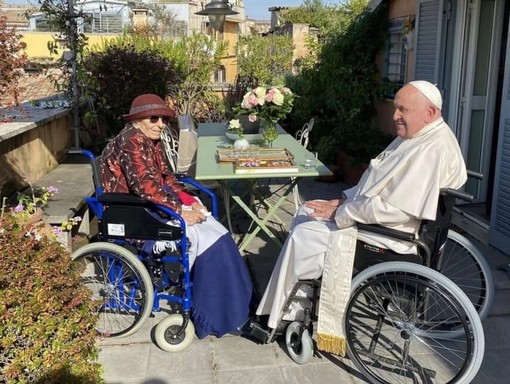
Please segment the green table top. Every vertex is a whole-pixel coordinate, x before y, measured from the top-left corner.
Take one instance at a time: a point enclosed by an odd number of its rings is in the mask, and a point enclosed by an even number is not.
[[[228,148],[232,145],[232,141],[225,136],[226,124],[222,123],[202,123],[198,125],[198,144],[195,179],[200,180],[217,180],[240,179],[268,178],[291,177],[308,177],[327,176],[333,174],[324,164],[319,161],[315,169],[304,169],[305,155],[310,152],[302,146],[293,136],[287,133],[278,125],[279,136],[273,143],[273,148],[285,148],[294,156],[294,160],[299,169],[297,172],[259,173],[235,174],[233,163],[219,163],[217,156],[217,150],[223,148]]]

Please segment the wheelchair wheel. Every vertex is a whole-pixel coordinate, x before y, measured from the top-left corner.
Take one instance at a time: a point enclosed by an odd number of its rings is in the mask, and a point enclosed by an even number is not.
[[[441,261],[440,272],[451,280],[463,290],[473,304],[479,315],[482,320],[488,315],[494,298],[494,282],[491,269],[483,255],[478,248],[471,243],[468,239],[453,230],[449,230],[447,239]]]
[[[373,383],[469,383],[477,374],[483,359],[485,341],[480,318],[467,296],[450,280],[436,271],[417,264],[401,262],[388,262],[375,265],[359,273],[353,280],[351,290],[351,297],[345,313],[344,324],[348,347],[348,355],[358,369]],[[464,332],[460,335],[449,331],[452,323]]]
[[[83,283],[92,291],[93,297],[98,303],[98,320],[96,329],[103,337],[123,337],[128,336],[136,332],[151,313],[154,297],[152,282],[146,269],[139,259],[125,248],[115,244],[105,242],[89,243],[77,250],[72,256],[72,260],[79,265]]]
[[[177,336],[176,335],[183,323],[183,316],[176,314],[172,314],[165,318],[157,324],[154,335],[156,344],[163,350],[170,352],[179,352],[190,346],[194,338],[195,330],[193,323],[189,321],[184,331],[181,335]]]
[[[286,330],[285,339],[287,350],[289,354],[293,361],[300,365],[304,364],[309,361],[312,356],[313,356],[314,348],[313,342],[308,329],[303,329],[300,337],[301,326],[302,328],[303,324],[299,322],[295,321],[290,323]]]

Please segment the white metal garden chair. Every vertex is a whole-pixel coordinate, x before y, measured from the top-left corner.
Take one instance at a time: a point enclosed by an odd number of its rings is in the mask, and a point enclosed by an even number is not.
[[[314,118],[312,117],[309,122],[305,123],[301,129],[296,132],[295,137],[298,142],[305,148],[307,148],[309,141],[309,137],[314,125]],[[293,196],[296,212],[302,204],[299,193],[298,187],[297,183],[293,189]]]

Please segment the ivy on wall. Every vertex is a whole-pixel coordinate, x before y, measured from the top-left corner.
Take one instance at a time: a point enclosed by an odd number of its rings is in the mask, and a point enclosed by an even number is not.
[[[376,114],[374,102],[388,92],[389,83],[380,79],[376,63],[376,55],[383,49],[388,29],[388,15],[386,6],[381,6],[372,12],[363,12],[354,16],[348,27],[329,36],[319,52],[316,65],[311,68],[305,68],[300,77],[293,80],[295,89],[302,97],[296,101],[295,110],[302,114],[303,120],[311,116],[316,117],[316,128],[313,136],[315,149],[320,152],[322,160],[332,162],[337,151],[342,148],[358,162],[366,162],[386,146],[391,138],[373,125],[372,117]]]

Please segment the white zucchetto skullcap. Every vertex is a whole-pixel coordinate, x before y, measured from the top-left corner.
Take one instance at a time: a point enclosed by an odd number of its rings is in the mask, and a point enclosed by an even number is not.
[[[427,81],[421,80],[412,81],[408,83],[412,85],[416,88],[436,107],[441,111],[442,105],[442,97],[440,92],[438,88],[433,84]]]

